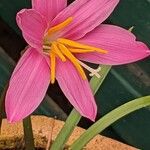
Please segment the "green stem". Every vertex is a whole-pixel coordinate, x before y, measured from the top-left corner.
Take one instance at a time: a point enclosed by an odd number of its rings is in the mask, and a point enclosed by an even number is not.
[[[80,150],[94,137],[105,129],[112,124],[121,118],[130,113],[139,109],[150,105],[150,96],[144,96],[146,97],[139,98],[129,102],[113,110],[100,119],[94,124],[79,138],[72,144],[71,149],[72,150]]]
[[[4,94],[2,93],[0,100],[0,131],[1,133],[1,128],[3,116],[4,106],[3,107],[4,103],[3,100],[4,102]]]
[[[4,112],[5,108],[4,110],[5,97],[8,86],[8,84],[5,85],[7,86],[5,86],[0,98],[0,132],[1,134],[1,129],[2,121]]]
[[[33,135],[31,122],[31,118],[29,117],[23,120],[24,134],[24,135],[26,150],[34,150],[34,140]],[[8,84],[7,83],[2,93],[0,100],[0,132],[1,130],[1,126],[3,117],[4,109],[4,105],[6,92],[8,88]]]
[[[64,126],[58,135],[54,142],[50,148],[50,150],[62,150],[64,147],[66,142],[76,126],[79,122],[82,116],[74,109],[73,109],[66,121]],[[92,90],[94,94],[95,94],[103,82],[108,73],[111,68],[111,66],[103,66],[105,65],[101,66],[101,71],[99,73],[101,76],[101,78],[99,79],[96,77],[95,76],[91,79],[90,84]]]
[[[25,145],[25,149],[28,150],[35,150],[34,145],[34,140],[32,128],[31,117],[29,116],[23,120],[24,135]]]
[[[64,145],[68,139],[68,138],[72,132],[72,131],[78,123],[80,121],[81,117],[79,113],[74,109],[73,109],[71,113],[67,119],[64,126],[58,135],[54,143],[53,143],[51,148],[49,149],[52,150],[60,150],[64,148]]]

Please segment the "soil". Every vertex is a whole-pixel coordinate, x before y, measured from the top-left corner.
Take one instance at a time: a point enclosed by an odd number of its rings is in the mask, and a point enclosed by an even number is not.
[[[15,148],[13,149],[4,149],[7,150],[25,150],[25,148],[19,149],[21,148],[17,149],[19,148]],[[41,148],[37,148],[34,150],[46,150],[42,148]]]
[[[53,142],[64,124],[64,122],[62,121],[56,120],[52,118],[50,118],[39,116],[35,116],[33,117],[32,118],[32,123],[35,142],[35,146],[37,147],[41,147],[42,148],[37,150],[43,150],[46,148],[47,144],[47,142],[51,134],[52,134],[51,139]],[[7,149],[9,150],[16,150],[15,147],[18,146],[21,141],[23,141],[23,131],[22,122],[13,124],[9,124],[5,118],[2,123],[2,127],[0,139],[0,149],[4,148],[5,145],[5,150]],[[137,150],[136,148],[132,147],[112,139],[99,135],[97,135],[94,139],[89,142],[85,147],[86,150],[132,150]],[[76,127],[72,135],[69,139],[66,145],[71,145],[85,130],[81,128],[77,127]],[[8,149],[9,148],[8,145],[11,146],[12,149]],[[17,149],[20,150],[22,149]]]

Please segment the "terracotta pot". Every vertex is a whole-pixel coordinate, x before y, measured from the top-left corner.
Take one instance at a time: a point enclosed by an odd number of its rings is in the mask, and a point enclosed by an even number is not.
[[[36,148],[37,147],[45,148],[47,144],[48,138],[51,134],[52,136],[52,140],[54,140],[64,124],[64,122],[62,121],[52,119],[54,118],[49,118],[41,116],[33,116],[32,119],[33,130],[34,134]],[[23,131],[22,122],[13,124],[9,124],[5,118],[2,123],[2,125],[0,137],[0,149],[9,148],[15,148],[22,140],[23,142]],[[98,135],[84,148],[87,150],[136,150],[136,148],[134,148],[125,144],[119,142],[109,138],[99,135]],[[67,145],[71,145],[85,130],[79,127],[76,127],[75,130],[72,135],[69,139],[67,143]],[[53,125],[53,129],[52,127]]]

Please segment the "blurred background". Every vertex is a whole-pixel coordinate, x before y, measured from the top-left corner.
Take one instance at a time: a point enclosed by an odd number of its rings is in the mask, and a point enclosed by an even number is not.
[[[101,90],[98,91],[95,97],[98,105],[98,114],[97,119],[99,118],[118,106],[135,98],[143,96],[150,94],[150,60],[146,59],[137,63],[121,66],[113,67],[110,72],[102,86]],[[19,29],[16,24],[15,18],[16,14],[20,9],[25,8],[31,8],[31,0],[0,0],[0,93],[2,92],[5,86],[8,81],[15,66],[20,57],[20,53],[25,47],[27,45],[22,37],[21,33]],[[135,112],[117,122],[110,127],[105,130],[102,134],[107,136],[118,140],[144,150],[150,150],[150,106],[149,108],[145,108]],[[137,37],[137,39],[142,41],[146,43],[150,48],[150,0],[121,0],[118,6],[110,17],[106,21],[106,23],[113,24],[129,29],[130,27],[134,26],[133,32]],[[44,100],[38,109],[33,113],[52,117],[56,116],[58,119],[65,120],[68,115],[72,109],[72,107],[67,100],[61,91],[57,83],[53,84],[55,85],[50,85],[48,92]],[[81,127],[87,128],[93,123],[88,120],[83,118],[80,122]],[[73,1],[69,0],[68,4]]]

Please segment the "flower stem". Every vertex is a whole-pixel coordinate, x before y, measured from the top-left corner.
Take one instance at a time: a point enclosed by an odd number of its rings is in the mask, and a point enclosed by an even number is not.
[[[52,150],[62,150],[64,147],[66,142],[76,126],[79,122],[82,116],[74,109],[73,109],[66,121],[64,126],[60,132],[52,145],[53,146],[49,149]],[[99,72],[101,76],[101,78],[98,78],[94,76],[91,80],[90,82],[91,88],[94,94],[95,94],[103,82],[109,71],[111,67],[112,66],[103,66],[105,65],[101,66],[101,71]]]
[[[4,110],[5,97],[8,86],[8,84],[6,84],[0,98],[0,134],[1,132],[1,128],[3,116],[5,109]]]
[[[26,150],[34,150],[34,140],[33,135],[31,122],[31,118],[29,117],[27,117],[27,118],[23,120],[24,133],[24,137],[25,141]],[[0,100],[0,130],[1,132],[1,127],[3,116],[4,110],[5,112],[4,108],[5,98],[6,92],[8,88],[8,84],[7,83],[1,95]]]
[[[31,121],[31,117],[29,116],[23,120],[24,135],[25,145],[25,149],[28,150],[35,150],[34,145],[34,139],[33,134]]]
[[[94,124],[79,138],[72,144],[71,149],[72,150],[80,150],[94,137],[105,129],[112,124],[121,118],[130,113],[139,109],[150,105],[150,96],[144,96],[146,97],[139,98],[131,101],[113,110],[100,119]]]
[[[73,109],[66,121],[64,126],[58,135],[54,143],[53,143],[51,148],[49,149],[52,150],[61,150],[63,149],[65,144],[73,130],[80,120],[81,119],[81,115],[74,109]]]

